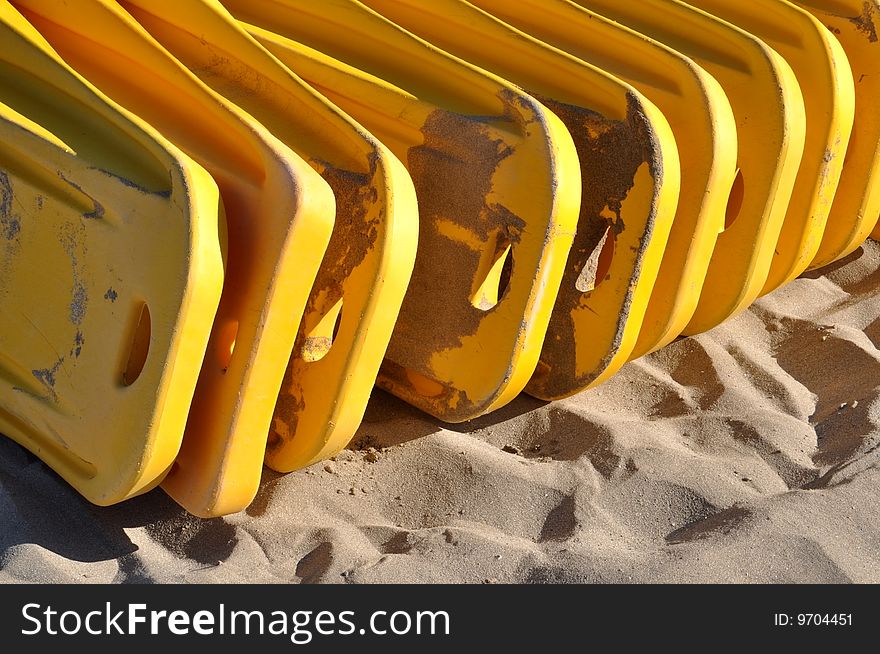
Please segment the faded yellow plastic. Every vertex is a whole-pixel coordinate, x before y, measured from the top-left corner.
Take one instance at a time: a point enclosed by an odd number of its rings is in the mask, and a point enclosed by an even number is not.
[[[880,214],[880,83],[880,3],[876,0],[799,0],[797,4],[815,15],[834,35],[842,46],[848,58],[855,84],[855,125],[845,157],[843,171],[820,248],[809,268],[822,267],[855,251],[869,235],[880,239],[880,228],[875,230]]]
[[[504,405],[522,390],[535,368],[576,227],[580,197],[580,172],[575,147],[563,124],[541,104],[504,81],[448,55],[400,29],[359,3],[351,1],[314,2],[285,0],[271,3],[225,3],[278,58],[377,135],[405,163],[414,180],[420,208],[420,236],[414,274],[377,384],[438,418],[452,422],[464,421]]]
[[[509,80],[539,99],[559,116],[575,139],[582,170],[582,201],[578,229],[535,375],[525,390],[544,399],[567,396],[591,386],[617,371],[628,359],[635,344],[662,258],[678,200],[680,166],[672,132],[661,112],[632,87],[578,59],[529,36],[462,0],[435,0],[427,4],[416,0],[365,0],[368,4],[396,23],[449,52]]]
[[[33,28],[4,0],[0,4],[0,431],[35,453],[91,502],[107,506],[137,494],[155,484],[176,456],[222,288],[223,266],[218,230],[222,215],[217,188],[209,175],[139,119],[119,108],[67,67]]]
[[[631,358],[635,358],[666,345],[680,335],[695,311],[718,235],[724,229],[727,204],[737,171],[736,122],[730,104],[719,83],[691,59],[647,37],[566,0],[474,0],[475,4],[532,35],[604,70],[633,85],[660,109],[668,120],[674,134],[681,162],[681,187],[678,206],[659,272]]]
[[[818,252],[841,176],[845,155],[853,126],[855,99],[852,72],[841,44],[810,14],[785,0],[689,0],[691,4],[732,23],[763,40],[787,61],[795,73],[804,97],[807,125],[804,152],[797,179],[767,279],[762,292],[767,293],[791,281],[806,270]]]
[[[120,5],[103,0],[75,0],[62,4],[25,1],[28,16],[69,62],[117,101],[149,121],[206,168],[217,181],[226,211],[229,244],[224,291],[191,409],[181,450],[162,487],[189,512],[203,516],[226,514],[246,508],[257,492],[274,406],[294,343],[298,325],[332,230],[335,207],[332,191],[313,169],[251,117],[212,91],[165,51]]]
[[[683,334],[693,334],[708,330],[744,309],[759,296],[765,284],[800,165],[805,140],[806,120],[803,98],[793,71],[781,56],[757,38],[734,26],[677,0],[641,0],[637,2],[621,2],[617,0],[576,0],[578,4],[651,37],[690,57],[720,82],[730,102],[737,122],[739,172],[730,197],[725,231],[719,236],[696,311]]]
[[[301,80],[245,32],[218,1],[184,0],[171,4],[161,0],[131,0],[125,6],[154,37],[212,88],[245,109],[321,174],[336,194],[337,214],[333,237],[313,288],[277,403],[265,461],[276,470],[288,472],[336,454],[349,443],[361,421],[410,279],[418,243],[418,209],[412,180],[400,161],[371,134]]]

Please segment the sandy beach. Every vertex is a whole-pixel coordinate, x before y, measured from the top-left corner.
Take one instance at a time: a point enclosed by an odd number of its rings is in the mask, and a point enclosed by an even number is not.
[[[805,276],[762,299],[743,314],[707,334],[685,339],[629,365],[603,386],[550,405],[524,396],[494,415],[460,426],[443,425],[377,389],[354,443],[334,460],[285,476],[266,470],[257,500],[247,511],[224,519],[201,520],[188,515],[159,489],[111,509],[91,506],[32,455],[9,440],[0,438],[0,582],[227,582],[312,583],[435,582],[474,583],[621,582],[880,582],[880,244],[870,241],[844,261]]]

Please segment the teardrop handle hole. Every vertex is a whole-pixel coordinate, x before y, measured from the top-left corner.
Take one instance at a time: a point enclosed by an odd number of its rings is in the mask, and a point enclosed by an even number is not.
[[[615,235],[610,225],[609,225],[585,263],[575,283],[577,290],[583,293],[587,293],[596,289],[608,275],[615,252]]]
[[[136,382],[143,370],[149,353],[151,338],[151,314],[148,306],[145,302],[141,308],[131,339],[129,352],[122,375],[122,383],[126,386],[130,386]]]

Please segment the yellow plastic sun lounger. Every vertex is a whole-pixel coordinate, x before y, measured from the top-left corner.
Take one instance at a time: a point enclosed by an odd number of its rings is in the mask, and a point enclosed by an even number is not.
[[[855,87],[855,124],[844,161],[843,170],[821,245],[810,267],[819,268],[843,257],[857,249],[876,227],[880,216],[880,114],[877,110],[880,100],[880,4],[877,0],[799,0],[797,4],[812,13],[830,30],[843,47],[852,70]],[[880,228],[873,232],[873,238],[880,238]]]
[[[246,22],[254,35],[283,62],[374,133],[405,163],[414,181],[420,208],[420,238],[414,273],[377,384],[438,418],[452,422],[464,421],[504,405],[522,390],[535,368],[576,227],[580,198],[580,171],[574,143],[563,124],[541,104],[509,84],[438,50],[354,1],[313,2],[287,0],[272,3],[224,2],[236,17]]]
[[[843,49],[829,31],[810,14],[785,0],[742,0],[732,3],[727,0],[689,0],[690,4],[732,23],[763,40],[787,61],[795,73],[803,94],[806,112],[806,138],[803,157],[792,196],[776,248],[768,277],[761,293],[767,293],[791,281],[806,270],[818,252],[841,175],[846,151],[853,125],[855,102],[852,72]]]
[[[364,0],[367,4],[394,22],[448,52],[509,80],[539,99],[562,119],[577,144],[582,174],[582,202],[577,234],[535,374],[526,391],[545,400],[570,395],[600,382],[618,370],[631,356],[654,285],[678,201],[680,165],[671,129],[660,111],[630,86],[572,56],[528,36],[463,0],[435,0],[427,4],[416,0]]]
[[[737,122],[739,172],[728,203],[725,231],[719,236],[697,308],[683,334],[693,334],[708,330],[744,309],[760,295],[766,281],[799,169],[805,141],[806,119],[802,94],[793,71],[783,58],[759,39],[732,25],[676,0],[641,0],[637,2],[620,2],[616,0],[575,0],[578,4],[661,42],[690,57],[720,82],[730,102]]]
[[[661,110],[670,123],[681,160],[681,187],[678,206],[659,272],[631,358],[635,358],[666,345],[679,336],[694,314],[718,236],[724,229],[727,204],[737,171],[736,122],[730,104],[719,83],[691,59],[652,39],[566,0],[474,0],[474,4],[533,36],[589,62],[634,86]]]
[[[150,122],[209,171],[217,181],[226,211],[229,243],[224,290],[178,458],[162,487],[189,512],[206,517],[239,510],[250,503],[258,488],[273,411],[304,308],[332,231],[335,208],[332,191],[314,170],[251,117],[212,91],[165,51],[144,29],[117,5],[106,0],[75,0],[62,4],[28,0],[18,3],[32,22],[73,66],[116,100]]]
[[[114,504],[152,487],[176,458],[222,287],[223,265],[218,225],[223,218],[217,187],[209,175],[140,120],[118,107],[68,68],[20,14],[4,1],[0,2],[0,431],[36,454],[94,504]]]
[[[398,159],[368,132],[295,75],[246,33],[218,1],[184,0],[171,5],[161,0],[131,0],[122,4],[166,48],[212,88],[246,110],[307,161],[321,174],[336,194],[337,210],[334,234],[311,294],[276,408],[265,461],[277,471],[290,471],[334,455],[348,444],[360,424],[411,276],[418,243],[418,209],[412,179]]]

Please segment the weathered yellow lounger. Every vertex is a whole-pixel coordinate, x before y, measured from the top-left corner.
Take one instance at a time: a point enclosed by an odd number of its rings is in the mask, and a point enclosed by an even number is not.
[[[576,227],[580,198],[580,173],[575,145],[562,123],[541,104],[509,84],[440,51],[400,29],[356,1],[316,2],[287,0],[272,3],[224,2],[272,53],[384,141],[407,166],[415,183],[420,209],[420,239],[414,274],[377,384],[440,419],[458,423],[504,405],[522,390],[535,368]]]
[[[785,0],[688,0],[691,4],[732,23],[763,40],[787,61],[795,73],[803,94],[806,112],[806,138],[804,152],[796,183],[776,248],[768,278],[761,293],[767,293],[791,281],[806,270],[818,252],[841,175],[846,150],[853,124],[855,102],[852,72],[843,49],[833,36],[810,14]]]
[[[719,83],[691,59],[652,39],[566,0],[474,0],[474,4],[531,35],[589,62],[633,85],[663,112],[673,131],[681,161],[681,188],[675,218],[632,358],[640,356],[667,344],[679,335],[693,316],[718,236],[724,229],[727,203],[737,172],[736,122],[730,104]]]
[[[187,511],[204,516],[223,514],[246,507],[257,491],[271,418],[305,304],[331,234],[335,203],[329,185],[307,164],[248,115],[213,92],[171,56],[119,6],[106,0],[73,0],[64,4],[26,1],[26,15],[70,63],[120,103],[144,117],[209,170],[219,184],[227,215],[229,250],[223,296],[193,402],[181,451],[163,486]]]
[[[462,0],[435,0],[429,3],[406,0],[365,0],[367,4],[395,22],[446,51],[501,76],[540,99],[564,121],[578,148],[582,174],[582,201],[578,230],[535,375],[527,387],[527,392],[545,399],[567,396],[584,389],[613,374],[630,358],[657,275],[678,200],[680,166],[672,132],[664,116],[635,89],[574,57],[534,39]]]
[[[843,171],[820,248],[810,267],[815,268],[821,267],[845,256],[857,249],[877,225],[880,213],[880,85],[880,3],[876,0],[799,0],[797,4],[815,15],[838,39],[848,58],[855,84],[855,125],[845,157]],[[874,238],[880,238],[880,228],[873,232]]]
[[[676,0],[641,0],[637,2],[621,2],[617,0],[576,0],[578,4],[649,36],[692,58],[718,80],[730,100],[737,122],[739,170],[728,205],[725,230],[719,237],[695,314],[683,333],[692,334],[708,330],[744,309],[759,296],[765,284],[799,168],[805,140],[805,110],[802,95],[793,71],[783,58],[761,41],[742,30]]]
[[[311,294],[276,409],[265,461],[277,471],[290,471],[332,456],[347,445],[360,424],[411,276],[418,243],[418,211],[412,179],[398,159],[362,127],[306,84],[254,40],[219,3],[212,0],[180,0],[172,5],[162,0],[133,0],[123,3],[130,13],[181,62],[217,91],[246,110],[319,171],[336,194],[337,213],[334,234]]]
[[[147,490],[166,472],[177,453],[222,288],[223,266],[218,230],[222,215],[217,188],[209,175],[140,120],[109,101],[68,68],[26,21],[5,0],[0,3],[0,431],[38,455],[90,501],[106,506]]]

